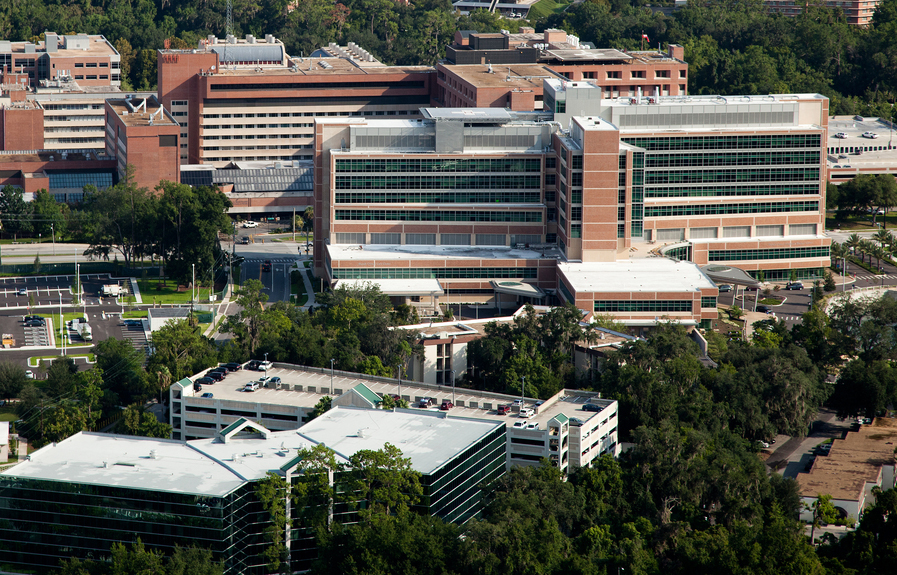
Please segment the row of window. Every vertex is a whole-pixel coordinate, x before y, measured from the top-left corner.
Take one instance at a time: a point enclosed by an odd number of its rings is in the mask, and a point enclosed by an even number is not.
[[[802,148],[818,148],[821,144],[821,134],[800,134],[760,135],[724,136],[652,137],[634,137],[620,138],[624,142],[651,151],[678,150],[706,150],[758,148],[763,149]]]
[[[666,185],[680,183],[685,184],[743,182],[801,181],[819,181],[819,167],[813,168],[776,168],[754,169],[719,169],[672,171],[655,171],[647,172],[645,183],[649,185]]]
[[[707,204],[687,205],[647,206],[645,210],[645,218],[657,217],[737,214],[795,212],[810,212],[819,210],[819,202],[806,201],[802,202],[769,202],[734,204]]]
[[[201,136],[204,141],[217,140],[228,140],[277,139],[307,138],[313,136],[310,134],[306,134],[288,133],[286,134],[265,134],[243,135],[225,135],[219,136],[205,135]]]
[[[340,192],[335,194],[335,203],[340,204],[365,203],[444,203],[448,204],[461,203],[541,203],[541,194],[537,192],[475,192],[441,193],[389,192],[385,193],[350,192]]]
[[[424,175],[405,175],[401,176],[335,176],[335,188],[339,190],[374,189],[448,190],[453,189],[540,189],[540,176],[505,175],[430,176]]]
[[[830,247],[805,247],[803,248],[784,248],[762,249],[727,250],[710,250],[708,257],[709,261],[735,261],[758,260],[770,260],[800,258],[811,258],[830,257]]]
[[[302,128],[312,127],[312,124],[302,123],[291,124],[287,123],[281,123],[279,124],[238,124],[234,125],[226,124],[219,125],[209,124],[203,124],[203,130],[230,129],[279,129]]]
[[[529,212],[494,211],[413,211],[391,210],[335,210],[335,219],[339,221],[439,221],[462,222],[517,222],[540,223],[542,219],[542,213],[537,211]]]
[[[357,172],[374,173],[407,172],[411,173],[434,172],[512,173],[521,172],[541,172],[541,160],[536,158],[463,159],[422,159],[400,158],[392,159],[379,158],[375,159],[336,159],[336,173]]]
[[[726,166],[771,165],[812,165],[821,163],[821,153],[818,149],[807,151],[793,151],[767,152],[751,151],[719,153],[669,154],[650,154],[647,158],[647,168],[663,167]]]
[[[594,312],[648,312],[652,313],[665,312],[692,312],[692,301],[688,300],[631,301],[603,300],[594,300]]]
[[[661,188],[652,188],[647,193],[648,198],[695,197],[740,196],[775,195],[816,195],[820,194],[819,185],[815,183],[808,184],[775,184],[763,185],[755,184],[740,186],[703,186],[699,187],[689,186],[673,186]]]
[[[521,268],[489,267],[487,268],[387,268],[333,269],[333,279],[537,279],[537,268],[525,267]]]

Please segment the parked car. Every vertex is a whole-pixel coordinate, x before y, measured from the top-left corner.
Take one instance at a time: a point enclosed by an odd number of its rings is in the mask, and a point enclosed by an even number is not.
[[[19,288],[17,291],[17,295],[22,296],[26,296],[27,294],[27,289],[25,288]]]
[[[255,228],[259,226],[259,222],[249,221],[244,221],[242,225],[243,228]]]
[[[602,407],[596,404],[592,404],[588,403],[582,406],[582,410],[584,411],[593,412],[600,412],[602,409]]]
[[[24,326],[27,327],[43,327],[45,324],[45,322],[41,320],[33,319],[32,320],[28,320],[24,322]]]
[[[241,238],[240,243],[240,244],[244,245],[248,245],[249,243],[249,238],[245,236]]]
[[[143,324],[143,320],[141,319],[125,319],[123,322],[125,326],[142,326]]]
[[[250,360],[246,366],[246,369],[251,370],[259,370],[259,366],[262,362],[259,360]]]
[[[531,429],[538,430],[539,428],[539,423],[537,422],[531,422],[526,424],[526,429]]]
[[[214,396],[213,393],[209,392],[206,392],[201,395],[202,398],[206,398],[210,399],[215,397]]]
[[[226,369],[231,372],[239,371],[242,369],[242,365],[239,363],[234,362],[232,363],[227,363],[222,365],[222,367],[228,368]]]
[[[444,411],[448,411],[454,407],[454,404],[451,402],[446,400],[445,402],[444,400],[440,406],[440,410]]]
[[[216,381],[221,381],[225,379],[225,375],[221,372],[217,372],[211,371],[213,372],[208,372],[206,376]]]
[[[527,422],[523,421],[518,421],[514,423],[513,427],[516,428],[525,428]]]
[[[511,406],[509,405],[499,405],[497,408],[497,415],[502,415],[500,416],[508,415],[511,411]]]
[[[756,309],[756,311],[762,313],[770,314],[772,313],[772,309],[768,306],[764,305],[758,305]]]
[[[862,133],[863,138],[873,139],[877,139],[879,136],[877,133],[869,131]]]
[[[283,382],[280,377],[263,377],[259,378],[258,382],[266,388],[271,387],[275,387]]]
[[[261,371],[266,371],[272,368],[273,368],[273,363],[269,361],[261,361],[258,365],[258,370]]]
[[[255,382],[250,382],[246,384],[245,385],[243,389],[244,392],[253,392],[259,389],[260,385],[259,382],[253,381]]]
[[[843,132],[839,132],[834,134],[834,137],[840,139],[845,139],[849,136],[845,133]]]
[[[428,408],[434,405],[435,403],[433,399],[429,398],[421,398],[418,402],[418,407],[421,408]]]
[[[34,374],[32,370],[26,370],[25,373],[26,378],[29,379],[33,379],[35,378]]]
[[[584,424],[584,420],[577,418],[574,417],[569,419],[569,424],[573,427],[580,427]]]
[[[760,447],[765,448],[769,448],[770,446],[771,445],[767,442],[762,440],[758,440],[757,442]]]
[[[536,411],[532,408],[524,408],[520,410],[520,414],[519,417],[524,418],[529,418],[534,416]]]
[[[193,386],[194,392],[199,392],[202,390],[202,386],[200,383],[196,382],[195,381]]]
[[[41,316],[37,315],[27,315],[23,317],[24,321],[34,320],[38,320],[42,322],[46,321],[44,320],[46,319]]]
[[[801,282],[797,281],[799,282],[790,282],[786,285],[785,289],[788,290],[800,290],[804,289],[804,285]]]
[[[512,401],[514,402],[511,404],[516,407],[521,407],[525,405],[525,401],[521,399],[520,399]]]
[[[272,268],[272,264],[270,260],[265,260],[262,266],[262,271],[265,272],[270,272]]]
[[[196,380],[196,383],[198,383],[202,385],[211,385],[215,384],[216,380],[215,380],[210,377],[201,377]]]
[[[726,284],[722,284],[718,286],[718,288],[719,293],[722,293],[731,292],[733,289],[732,285]]]

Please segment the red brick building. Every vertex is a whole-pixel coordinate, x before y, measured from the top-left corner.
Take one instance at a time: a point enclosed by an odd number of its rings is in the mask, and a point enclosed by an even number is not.
[[[137,99],[106,99],[106,155],[116,157],[116,165],[119,179],[124,177],[127,164],[135,167],[135,182],[137,186],[152,189],[162,180],[180,182],[180,165],[178,149],[179,125],[170,114],[155,98]]]

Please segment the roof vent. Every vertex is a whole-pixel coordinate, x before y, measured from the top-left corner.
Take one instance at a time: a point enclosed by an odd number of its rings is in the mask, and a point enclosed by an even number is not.
[[[154,460],[155,460],[159,459],[157,451],[154,449],[150,451],[150,458]]]

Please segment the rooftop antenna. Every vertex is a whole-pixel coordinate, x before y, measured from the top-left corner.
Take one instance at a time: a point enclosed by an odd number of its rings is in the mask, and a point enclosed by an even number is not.
[[[226,7],[225,41],[224,54],[224,62],[226,67],[227,59],[227,48],[230,41],[230,38],[233,34],[233,17],[232,19],[233,4],[233,0],[227,0]]]

